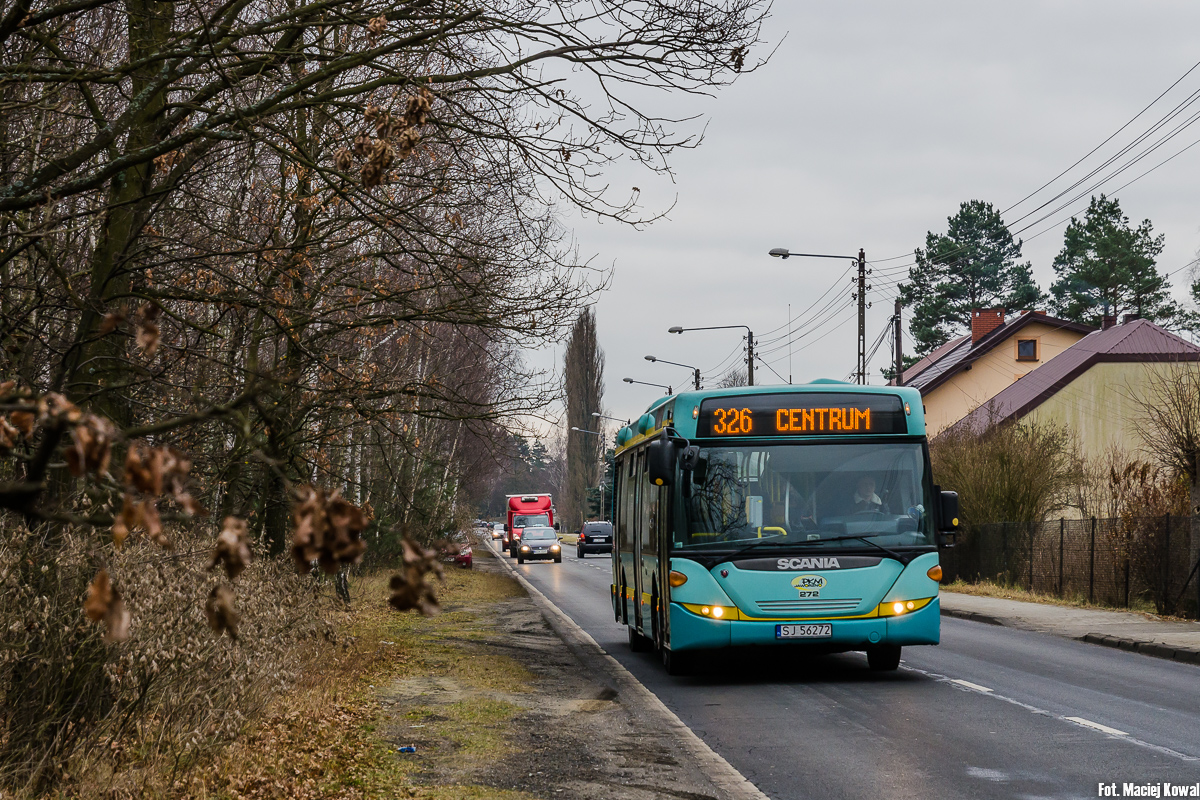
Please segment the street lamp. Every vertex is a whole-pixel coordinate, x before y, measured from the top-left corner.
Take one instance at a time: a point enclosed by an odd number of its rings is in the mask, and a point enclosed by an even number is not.
[[[667,389],[666,394],[671,395],[673,391],[671,386],[645,382],[626,377],[622,379],[625,382],[631,384],[637,384],[650,386]]]
[[[660,359],[652,355],[648,355],[644,357],[646,361],[656,362],[683,367],[693,370],[694,384],[694,388],[698,391],[701,387],[700,383],[701,379],[699,368],[675,362]]]
[[[592,412],[591,416],[602,419],[606,419],[627,425],[631,424],[630,420],[624,420],[617,418],[605,415],[599,412]]]
[[[866,383],[865,311],[869,305],[866,301],[866,293],[870,288],[866,283],[866,276],[870,273],[866,270],[865,251],[860,249],[858,256],[802,253],[794,253],[785,248],[774,248],[769,251],[769,255],[773,257],[779,257],[785,260],[792,256],[799,257],[843,259],[853,260],[857,267],[857,291],[853,296],[858,302],[858,331],[857,382],[861,385]]]
[[[754,358],[753,347],[754,345],[753,334],[748,326],[740,325],[729,325],[725,326],[716,326],[685,328],[678,326],[674,326],[668,329],[668,333],[680,334],[686,331],[715,330],[738,328],[743,328],[747,330],[747,357],[748,370],[747,381],[749,386],[754,386]]]

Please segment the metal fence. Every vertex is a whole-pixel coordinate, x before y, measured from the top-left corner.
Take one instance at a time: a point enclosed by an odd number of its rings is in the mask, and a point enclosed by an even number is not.
[[[1157,613],[1196,617],[1200,601],[1200,564],[1192,546],[1193,517],[1167,515],[1158,517],[1063,519],[1034,523],[999,523],[977,526],[961,532],[957,546],[944,550],[941,560],[947,579],[971,582],[987,580],[1044,594],[1080,599],[1113,607],[1154,609]]]

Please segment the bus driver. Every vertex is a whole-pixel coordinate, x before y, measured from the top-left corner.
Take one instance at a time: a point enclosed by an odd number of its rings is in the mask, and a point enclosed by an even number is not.
[[[875,492],[876,485],[873,477],[869,475],[864,475],[857,481],[857,488],[853,500],[854,513],[877,512],[882,510],[882,500]]]

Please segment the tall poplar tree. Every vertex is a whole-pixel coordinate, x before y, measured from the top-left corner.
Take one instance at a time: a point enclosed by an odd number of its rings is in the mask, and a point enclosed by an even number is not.
[[[926,248],[914,250],[916,265],[909,271],[909,281],[900,287],[902,303],[913,310],[909,327],[919,355],[924,355],[968,329],[972,308],[1001,307],[1010,310],[1035,306],[1044,296],[1033,280],[1029,262],[1020,263],[1022,242],[1013,238],[999,212],[989,203],[973,200],[961,204],[958,213],[948,219],[946,234],[927,233]]]
[[[596,485],[599,479],[600,460],[604,443],[602,436],[569,429],[575,427],[587,431],[597,430],[597,418],[592,416],[593,412],[602,412],[604,354],[598,343],[594,307],[586,307],[579,315],[572,329],[564,358],[564,385],[568,426],[565,489],[559,508],[566,529],[575,530],[583,523],[586,512],[588,487]]]
[[[1147,219],[1136,228],[1131,227],[1129,218],[1121,211],[1118,200],[1101,195],[1092,199],[1082,221],[1073,217],[1064,234],[1064,244],[1053,265],[1058,278],[1051,288],[1055,310],[1060,316],[1075,321],[1100,326],[1105,315],[1114,316],[1130,312],[1159,323],[1170,323],[1181,313],[1178,305],[1170,299],[1168,279],[1156,268],[1156,259],[1164,247],[1164,235],[1153,236],[1152,223]]]

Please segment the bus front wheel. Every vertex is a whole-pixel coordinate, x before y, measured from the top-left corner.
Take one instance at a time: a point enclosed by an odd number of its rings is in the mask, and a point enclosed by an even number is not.
[[[629,647],[632,652],[645,652],[649,650],[651,645],[650,641],[644,636],[639,633],[633,625],[627,625],[628,639]]]
[[[664,668],[668,675],[675,676],[688,675],[692,670],[694,664],[691,652],[674,652],[667,647],[663,647],[660,652],[662,661]]]
[[[866,648],[867,657],[869,668],[873,671],[893,671],[898,668],[901,658],[901,647],[896,645],[880,645]]]

